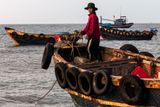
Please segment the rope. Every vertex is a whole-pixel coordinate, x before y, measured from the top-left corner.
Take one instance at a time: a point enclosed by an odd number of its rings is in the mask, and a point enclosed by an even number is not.
[[[58,50],[62,47],[67,45],[71,47],[71,51],[70,55],[74,57],[75,56],[74,49],[75,48],[76,48],[76,49],[80,57],[81,55],[81,54],[78,48],[79,47],[75,47],[74,48],[74,43],[76,39],[77,35],[73,34],[74,35],[70,35],[73,37],[72,41],[66,41],[68,42],[64,41],[61,41],[63,42],[59,45],[60,47],[56,50]],[[83,39],[82,37],[82,41],[83,43]],[[79,36],[79,35],[78,34],[78,36]]]
[[[52,86],[48,92],[38,99],[32,102],[33,103],[38,104],[36,103],[43,99],[51,92],[55,85],[57,81],[58,80],[54,81]]]
[[[74,35],[74,39],[72,44],[73,49],[74,49],[74,44],[73,43],[74,43],[74,41],[76,40],[76,36]],[[77,49],[77,52],[78,52],[79,56],[81,56],[80,51],[79,50],[78,47],[75,47]],[[83,42],[83,38],[82,38],[82,42]],[[80,36],[78,35],[78,36]],[[73,51],[74,51],[74,50]]]
[[[54,82],[53,83],[53,84],[51,88],[50,87],[50,91],[49,89],[48,92],[38,99],[34,101],[32,102],[36,104],[38,104],[36,103],[43,99],[51,92],[55,85],[57,81],[56,81]],[[72,48],[71,55],[75,56],[74,55],[74,41],[76,40],[76,36],[74,36],[73,41],[68,43],[67,42],[65,43],[65,41],[63,45],[62,43],[61,46],[62,48],[64,44],[65,46],[65,44],[68,45]],[[81,56],[81,55],[78,48],[76,47],[77,50],[80,56]]]
[[[0,41],[2,41],[2,39],[3,39],[5,35],[3,35],[0,37]]]

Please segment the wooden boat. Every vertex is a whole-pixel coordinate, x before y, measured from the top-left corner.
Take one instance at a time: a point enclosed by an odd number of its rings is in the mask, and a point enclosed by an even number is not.
[[[52,43],[61,39],[70,40],[72,35],[73,34],[71,34],[67,32],[61,32],[54,34],[37,34],[27,33],[14,30],[16,29],[6,27],[5,29],[6,33],[10,38],[16,46],[25,45],[44,45],[49,42]],[[76,33],[75,31],[74,33]]]
[[[47,44],[45,49],[43,58],[42,63],[42,68],[47,69],[49,66],[51,58],[53,58],[55,65],[55,74],[58,82],[61,88],[68,92],[72,98],[76,106],[85,107],[113,106],[120,107],[160,107],[160,60],[156,60],[150,53],[144,52],[139,53],[138,49],[132,45],[127,44],[123,46],[119,49],[115,49],[104,47],[100,47],[101,54],[103,61],[99,62],[95,61],[90,62],[87,58],[86,45],[82,44],[77,44],[73,46],[67,45],[64,44],[62,48],[56,44],[55,45]],[[152,78],[141,78],[135,75],[131,75],[131,72],[138,66],[143,68],[148,74]],[[159,76],[156,79],[154,76],[155,74]]]
[[[157,31],[152,31],[154,30],[148,31],[142,31],[144,32],[136,31],[130,31],[122,30],[107,28],[101,28],[101,34],[104,39],[111,40],[151,40],[154,35],[156,35]]]
[[[115,20],[106,19],[102,18],[102,15],[100,18],[101,22],[100,20],[101,24],[101,26],[106,28],[110,27],[108,28],[129,28],[135,24],[133,23],[127,23],[127,19],[126,16],[120,16],[120,18]],[[108,23],[103,23],[103,20],[112,21],[114,22],[114,24]]]

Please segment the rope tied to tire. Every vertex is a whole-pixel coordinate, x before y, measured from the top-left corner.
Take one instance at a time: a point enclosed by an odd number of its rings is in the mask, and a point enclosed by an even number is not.
[[[78,48],[79,47],[74,47],[75,41],[76,43],[77,35],[78,34],[74,34],[72,35],[73,37],[71,41],[62,41],[62,42],[59,48],[58,47],[58,51],[61,47],[67,46],[66,45],[70,46],[72,50],[71,51],[71,56],[73,56],[73,58],[75,54],[74,53],[74,48],[76,48],[79,55],[80,56],[81,56],[80,52]],[[81,38],[82,40],[83,43],[83,38]],[[79,35],[78,36],[79,38]]]

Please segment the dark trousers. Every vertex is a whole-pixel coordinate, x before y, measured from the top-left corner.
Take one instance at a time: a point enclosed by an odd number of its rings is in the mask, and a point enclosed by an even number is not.
[[[87,49],[88,53],[88,57],[91,61],[95,60],[93,59],[101,61],[102,60],[100,52],[100,46],[99,48],[100,43],[100,39],[94,38],[90,38],[89,40],[88,38]]]

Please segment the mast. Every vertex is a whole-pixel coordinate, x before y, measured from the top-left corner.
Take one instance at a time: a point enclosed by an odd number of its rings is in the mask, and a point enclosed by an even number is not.
[[[103,20],[101,15],[100,18],[100,24],[102,24],[102,20]]]
[[[120,7],[120,18],[122,15],[122,7]]]

